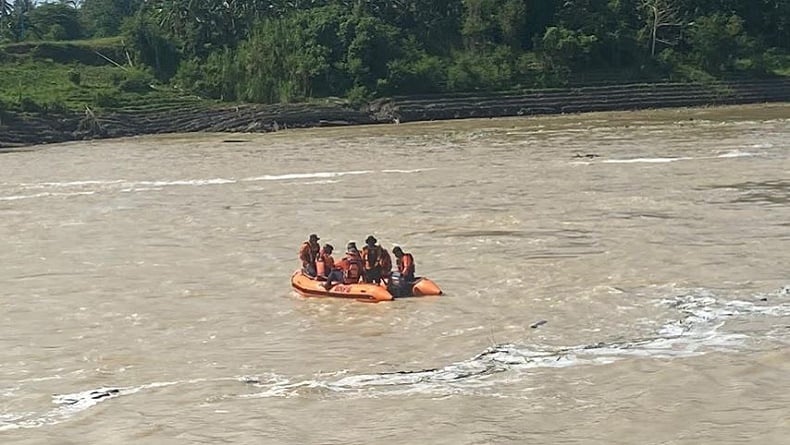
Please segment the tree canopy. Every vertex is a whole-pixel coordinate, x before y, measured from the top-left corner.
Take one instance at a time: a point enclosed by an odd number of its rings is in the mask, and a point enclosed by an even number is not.
[[[227,100],[266,102],[293,101],[312,97],[343,96],[361,100],[383,95],[502,89],[565,85],[576,80],[595,78],[595,72],[616,80],[686,77],[699,72],[708,76],[759,75],[788,60],[790,49],[790,0],[249,0],[207,1],[183,0],[91,0],[38,3],[28,0],[0,0],[0,42],[50,41],[122,35],[134,63],[147,66],[160,80],[204,96]]]

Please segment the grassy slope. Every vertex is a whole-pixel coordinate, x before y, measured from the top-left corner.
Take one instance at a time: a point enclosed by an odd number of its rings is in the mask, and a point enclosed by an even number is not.
[[[86,107],[133,111],[149,109],[168,109],[190,104],[204,103],[208,106],[214,102],[187,95],[165,86],[156,86],[154,90],[142,93],[123,91],[122,84],[129,75],[128,67],[118,67],[96,53],[100,53],[122,65],[125,60],[125,54],[120,37],[93,40],[60,42],[29,42],[0,46],[0,102],[12,109],[34,111],[38,108],[56,111],[66,109],[81,112]],[[75,73],[79,74],[79,83],[73,80]]]

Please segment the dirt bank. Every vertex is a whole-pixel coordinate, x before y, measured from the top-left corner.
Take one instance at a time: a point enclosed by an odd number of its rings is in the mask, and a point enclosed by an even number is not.
[[[291,104],[287,105],[200,106],[139,112],[120,112],[91,115],[77,113],[62,115],[23,114],[7,113],[0,115],[0,148],[4,148],[85,139],[168,133],[201,132],[266,132],[289,128],[366,124],[485,117],[524,116],[543,114],[630,110],[655,108],[775,102],[790,102],[790,79],[769,79],[708,84],[662,83],[540,90],[517,93],[500,93],[440,95],[400,97],[378,100],[361,110],[339,105]]]

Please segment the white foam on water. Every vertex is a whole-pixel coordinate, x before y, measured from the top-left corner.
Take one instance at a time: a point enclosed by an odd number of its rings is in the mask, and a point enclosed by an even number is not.
[[[32,188],[43,187],[80,187],[88,185],[110,185],[119,184],[127,181],[121,180],[82,180],[80,181],[54,182],[46,182],[34,184],[23,184],[24,187],[26,185]]]
[[[600,161],[601,163],[620,164],[649,163],[668,163],[680,161],[700,160],[723,159],[728,159],[746,157],[753,157],[758,155],[754,153],[738,150],[735,150],[713,156],[697,157],[667,157],[645,158],[621,159],[608,159]],[[571,164],[576,164],[585,165],[590,164],[590,162],[578,161]]]
[[[341,181],[337,180],[334,180],[328,179],[326,180],[321,180],[313,181],[301,182],[298,184],[305,185],[328,184],[338,183]]]
[[[211,179],[178,180],[166,181],[168,180],[156,181],[139,181],[131,183],[125,183],[135,187],[139,186],[148,187],[184,186],[201,186],[214,185],[233,184],[237,182],[235,179],[213,178]]]
[[[383,173],[416,173],[436,170],[436,168],[419,168],[417,169],[402,170],[398,169],[386,169],[380,171]]]
[[[298,183],[302,185],[317,185],[340,182],[337,178],[378,173],[396,173],[409,174],[435,170],[434,168],[424,168],[422,169],[396,169],[345,171],[335,171],[254,176],[240,179],[222,178],[175,180],[150,180],[132,181],[119,179],[115,180],[88,180],[18,184],[24,189],[35,189],[40,190],[55,189],[59,191],[44,191],[33,194],[22,194],[6,196],[0,196],[0,201],[7,201],[64,196],[90,195],[100,192],[116,192],[129,193],[159,191],[166,187],[195,187],[224,185],[250,182],[273,181],[289,181],[309,179],[317,180]],[[81,190],[71,192],[64,192],[59,190],[74,188]]]
[[[253,383],[264,391],[242,396],[246,398],[285,397],[296,397],[306,390],[320,389],[333,393],[372,397],[417,393],[437,395],[450,395],[469,392],[496,385],[503,378],[492,377],[505,373],[509,375],[527,373],[537,368],[561,368],[577,366],[602,366],[626,359],[643,358],[660,358],[667,359],[702,355],[712,351],[735,351],[743,348],[752,337],[742,333],[730,333],[723,329],[728,319],[735,317],[764,316],[783,317],[790,316],[790,301],[777,304],[759,303],[740,300],[722,301],[707,291],[695,291],[669,299],[658,300],[656,304],[678,310],[678,318],[667,320],[654,335],[639,339],[612,341],[558,348],[504,344],[493,346],[470,359],[434,369],[369,374],[343,375],[333,379],[309,379],[293,381],[283,378]],[[773,295],[769,299],[790,295],[790,286]]]
[[[123,396],[131,395],[150,390],[187,384],[199,384],[214,381],[226,381],[235,379],[223,378],[219,379],[194,379],[182,381],[176,381],[156,382],[137,386],[123,387],[105,387],[73,393],[53,395],[52,400],[56,407],[44,413],[6,413],[0,414],[0,431],[19,429],[35,428],[57,424],[67,421],[80,413],[108,400]]]
[[[603,163],[624,164],[639,163],[667,163],[686,160],[692,160],[700,158],[686,157],[679,157],[675,158],[645,158],[623,159],[611,159],[600,161]]]
[[[32,199],[46,197],[68,197],[73,196],[92,195],[96,193],[95,191],[87,191],[83,192],[73,192],[69,193],[63,192],[64,193],[56,192],[43,192],[30,195],[22,195],[0,196],[0,201],[12,201],[26,199]]]
[[[720,154],[715,158],[729,158],[750,157],[757,156],[756,154],[748,152],[746,152],[738,150],[734,150],[726,153]]]
[[[266,181],[275,181],[299,179],[328,178],[340,177],[350,175],[362,175],[374,173],[374,171],[368,170],[361,170],[359,171],[324,172],[308,173],[299,173],[275,175],[267,175],[245,178],[241,180],[247,182]]]
[[[561,348],[537,345],[501,344],[489,347],[472,358],[440,367],[421,370],[354,374],[347,370],[319,374],[303,378],[293,378],[270,373],[260,377],[241,377],[163,382],[127,387],[110,387],[53,396],[53,402],[58,406],[44,413],[4,413],[0,415],[0,430],[41,427],[61,423],[107,400],[164,387],[186,384],[202,384],[228,380],[239,381],[254,388],[254,392],[221,396],[221,398],[252,398],[333,396],[347,398],[363,398],[410,395],[414,394],[447,397],[462,394],[488,395],[504,382],[522,379],[536,369],[558,369],[577,366],[605,366],[625,359],[656,358],[668,359],[703,355],[711,351],[728,352],[742,350],[755,336],[764,337],[763,333],[749,334],[726,332],[727,319],[752,317],[790,317],[790,285],[777,292],[757,295],[757,301],[725,300],[706,290],[695,290],[655,301],[656,305],[676,311],[678,316],[665,321],[654,334],[642,338],[604,341]]]

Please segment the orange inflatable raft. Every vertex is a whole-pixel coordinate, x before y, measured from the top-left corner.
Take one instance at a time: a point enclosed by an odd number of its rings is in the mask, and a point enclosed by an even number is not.
[[[334,285],[328,290],[324,288],[325,282],[313,279],[298,270],[291,276],[291,284],[295,291],[304,297],[328,297],[351,298],[370,302],[389,301],[395,299],[384,284],[380,285],[365,283],[344,284],[340,283]],[[434,282],[427,278],[419,277],[412,284],[412,297],[441,295],[442,291]]]

